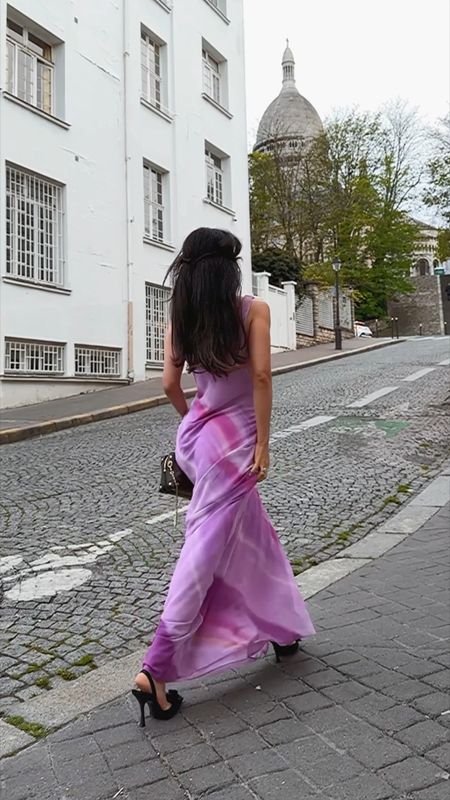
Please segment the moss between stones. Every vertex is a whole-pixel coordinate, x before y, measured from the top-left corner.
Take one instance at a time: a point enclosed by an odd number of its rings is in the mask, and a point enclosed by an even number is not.
[[[399,505],[401,504],[399,500],[396,496],[392,495],[386,498],[383,502],[383,507],[385,507],[390,504],[394,504]]]
[[[50,687],[50,681],[49,677],[45,676],[43,676],[35,681],[35,685],[43,689],[49,689]]]
[[[16,715],[14,716],[8,716],[5,718],[5,722],[29,734],[35,738],[41,738],[47,735],[49,732],[46,728],[38,723],[28,722],[22,716]]]
[[[77,661],[73,662],[73,666],[91,666],[91,668],[94,664],[94,668],[95,668],[93,655],[89,654],[86,654],[78,659]]]
[[[63,680],[68,681],[76,680],[77,676],[75,673],[70,670],[66,668],[61,668],[63,669],[58,670],[56,674],[63,679]]]

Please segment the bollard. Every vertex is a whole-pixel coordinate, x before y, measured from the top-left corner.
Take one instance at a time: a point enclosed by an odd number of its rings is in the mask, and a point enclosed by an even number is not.
[[[393,340],[394,336],[394,317],[391,317],[391,337]]]
[[[422,336],[423,331],[423,327],[422,323],[420,323],[419,328],[419,335]]]
[[[379,335],[379,321],[377,318],[375,321],[375,335],[377,339]]]
[[[399,320],[397,316],[395,319],[396,337],[398,340],[399,338]]]
[[[447,335],[447,323],[448,322],[444,321],[444,335]]]

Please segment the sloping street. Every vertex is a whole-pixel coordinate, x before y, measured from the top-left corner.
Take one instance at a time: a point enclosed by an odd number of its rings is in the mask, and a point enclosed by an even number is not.
[[[3,447],[1,479],[3,549],[1,561],[3,648],[0,691],[2,709],[66,683],[117,657],[133,652],[147,641],[160,610],[166,586],[183,538],[182,523],[175,529],[173,503],[157,495],[160,456],[174,444],[177,423],[172,409],[165,407]],[[389,517],[437,472],[449,448],[449,351],[447,338],[423,338],[276,378],[271,476],[261,490],[296,573],[337,554]]]

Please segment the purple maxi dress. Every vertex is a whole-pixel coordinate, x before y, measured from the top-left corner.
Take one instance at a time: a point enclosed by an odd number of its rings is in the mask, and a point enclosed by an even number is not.
[[[234,667],[264,655],[271,640],[283,645],[307,637],[315,632],[286,556],[261,501],[256,485],[256,477],[250,474],[256,444],[256,424],[253,403],[253,387],[249,366],[245,366],[220,379],[206,372],[196,373],[197,393],[189,412],[181,422],[177,438],[176,457],[180,466],[196,485],[187,515],[185,542],[173,575],[160,622],[142,665],[157,680],[171,682],[193,678]],[[245,318],[253,298],[244,296],[242,305]]]

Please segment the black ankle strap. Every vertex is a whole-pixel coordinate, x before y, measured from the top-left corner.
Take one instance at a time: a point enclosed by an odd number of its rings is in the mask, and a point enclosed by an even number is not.
[[[152,691],[156,698],[156,691],[153,679],[151,674],[145,669],[141,669],[141,673],[145,675],[149,681]]]

